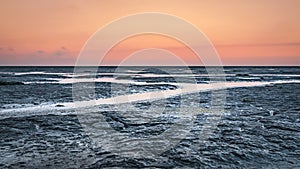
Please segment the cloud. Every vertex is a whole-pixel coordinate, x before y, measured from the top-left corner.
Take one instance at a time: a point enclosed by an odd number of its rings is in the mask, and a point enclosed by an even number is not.
[[[10,47],[7,49],[11,52],[13,52],[15,49],[11,47]]]
[[[44,54],[45,52],[42,50],[37,50],[36,53],[40,54]]]
[[[63,54],[64,53],[60,51],[56,51],[55,54],[57,56],[62,56]]]
[[[55,54],[53,55],[58,56],[64,56],[68,54],[69,52],[66,47],[63,46],[61,47],[53,53]]]
[[[300,42],[292,42],[290,43],[265,43],[249,44],[224,44],[217,45],[215,46],[224,47],[256,47],[271,46],[300,46]]]

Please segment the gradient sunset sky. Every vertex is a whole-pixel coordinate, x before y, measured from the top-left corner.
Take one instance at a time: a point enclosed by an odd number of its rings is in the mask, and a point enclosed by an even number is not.
[[[81,0],[0,0],[0,18],[1,22],[0,33],[0,65],[74,65],[81,49],[90,36],[101,27],[116,19],[128,15],[143,12],[160,12],[178,16],[195,25],[208,37],[215,46],[224,65],[300,65],[300,0],[294,0],[195,0]],[[173,39],[155,35],[142,35],[129,38],[116,45],[105,59],[105,64],[110,65],[118,64],[122,60],[122,56],[128,55],[137,50],[145,48],[161,48],[172,51],[181,56],[186,63],[193,65],[193,53],[187,50],[185,46]],[[165,62],[158,59],[157,63]]]

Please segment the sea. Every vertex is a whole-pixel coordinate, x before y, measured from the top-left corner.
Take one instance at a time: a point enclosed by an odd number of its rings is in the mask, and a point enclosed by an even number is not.
[[[56,66],[0,66],[0,168],[185,168],[300,168],[300,66],[244,66],[206,67],[200,66],[184,67],[168,66],[164,67],[146,66],[136,66],[120,67],[112,66],[90,67]]]

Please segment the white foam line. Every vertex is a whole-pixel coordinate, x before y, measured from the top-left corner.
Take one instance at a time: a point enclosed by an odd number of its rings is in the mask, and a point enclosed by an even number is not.
[[[46,72],[42,72],[38,71],[39,72],[13,72],[13,74],[18,76],[19,75],[24,75],[37,74],[46,74]]]
[[[133,80],[117,79],[117,77],[128,76],[132,77],[147,78],[157,78],[162,77],[160,78],[177,77],[193,78],[202,77],[236,77],[236,74],[218,74],[214,75],[204,74],[137,74],[115,73],[99,73],[96,75],[112,75],[113,77],[90,78],[76,78],[78,77],[82,77],[92,75],[90,74],[83,74],[61,73],[45,73],[41,72],[38,74],[60,75],[67,77],[69,77],[65,79],[63,78],[42,78],[45,80],[53,80],[51,81],[41,81],[35,82],[37,81],[30,82],[32,81],[23,82],[26,84],[38,83],[39,84],[70,84],[74,83],[95,82],[101,82],[122,83],[140,83],[138,82],[134,82]],[[237,76],[238,79],[247,79],[249,80],[254,79],[258,79],[263,76],[285,77],[300,77],[300,75],[298,74],[249,74],[249,77],[241,77]],[[18,73],[18,75],[23,74],[29,74],[38,73],[36,72],[30,72],[28,73]]]
[[[85,101],[73,102],[52,104],[48,105],[42,105],[31,107],[12,109],[2,110],[0,113],[0,119],[5,118],[18,116],[44,115],[51,114],[60,114],[58,115],[67,114],[75,114],[75,108],[85,108],[98,106],[103,105],[110,105],[126,103],[142,101],[146,101],[150,100],[150,101],[163,99],[180,95],[187,94],[217,90],[244,87],[248,87],[263,86],[273,84],[296,83],[300,83],[300,80],[296,80],[292,81],[284,81],[262,82],[231,82],[221,83],[199,84],[176,84],[181,88],[173,90],[156,91],[144,93],[131,94],[127,95],[118,96],[110,98]],[[56,107],[57,104],[65,106],[63,107]]]
[[[72,78],[68,79],[52,78],[48,78],[48,80],[52,80],[54,81],[44,82],[24,82],[25,84],[36,83],[48,83],[61,84],[65,84],[82,83],[88,83],[103,82],[116,83],[121,84],[125,84],[142,85],[160,85],[164,84],[171,85],[178,85],[177,83],[161,82],[141,82],[129,80],[123,79],[117,79],[108,77],[104,77],[102,78],[78,78],[80,79]]]
[[[278,77],[276,76],[290,77],[300,77],[300,74],[248,74],[251,76],[275,76]]]

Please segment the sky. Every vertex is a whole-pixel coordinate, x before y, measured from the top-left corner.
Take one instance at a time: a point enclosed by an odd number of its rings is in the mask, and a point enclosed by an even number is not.
[[[220,0],[105,0],[25,0],[0,0],[0,65],[74,65],[81,50],[88,39],[100,28],[121,17],[142,12],[161,12],[177,16],[194,25],[206,35],[215,47],[223,65],[300,65],[300,0],[232,0],[228,1]],[[179,55],[182,60],[189,65],[197,65],[194,54],[181,43],[169,37],[147,34],[138,36],[129,37],[114,46],[104,59],[103,64],[108,65],[117,65],[129,55],[139,50],[150,48],[157,48],[167,50]],[[171,64],[167,59],[162,59],[163,54],[159,57],[154,57],[150,64]],[[145,56],[145,62],[149,61],[149,55]],[[113,35],[107,34],[108,38]]]

